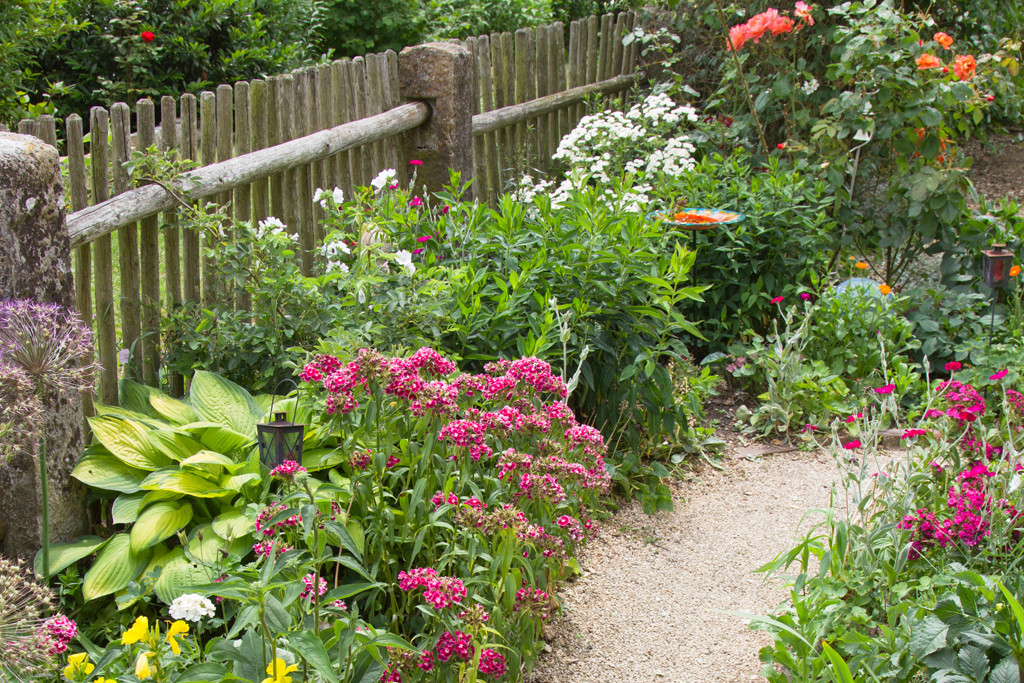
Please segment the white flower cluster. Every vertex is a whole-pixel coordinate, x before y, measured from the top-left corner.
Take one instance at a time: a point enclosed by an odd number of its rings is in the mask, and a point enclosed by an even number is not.
[[[326,242],[319,250],[325,260],[327,272],[336,271],[344,273],[349,273],[349,266],[342,261],[342,256],[352,254],[349,246],[341,239]]]
[[[183,594],[173,600],[169,608],[169,613],[172,619],[193,622],[199,622],[205,617],[212,617],[215,613],[215,609],[213,604],[209,599],[197,594]]]
[[[317,187],[312,200],[318,202],[322,208],[327,209],[328,207],[328,199],[333,200],[334,206],[340,206],[344,201],[344,193],[340,188],[336,187],[331,192]]]
[[[808,95],[812,94],[819,89],[819,83],[816,78],[812,78],[807,81],[802,85],[802,89],[804,93]]]
[[[400,250],[394,253],[395,261],[406,270],[409,276],[411,276],[416,272],[416,267],[412,260],[412,253],[406,250]]]
[[[370,182],[376,192],[380,192],[385,188],[396,182],[397,178],[397,172],[392,168],[381,170],[381,172]]]
[[[647,97],[624,113],[619,111],[604,112],[583,117],[577,126],[561,140],[553,159],[567,162],[569,175],[588,177],[602,189],[603,197],[629,211],[643,211],[649,200],[650,183],[658,174],[675,175],[693,168],[695,147],[686,136],[674,132],[684,123],[695,123],[698,119],[696,110],[688,105],[677,105],[666,93],[657,93]],[[539,194],[546,194],[556,206],[564,203],[574,188],[574,180],[568,179],[556,185],[553,181],[536,181],[528,175],[522,178],[514,195],[521,201],[530,202]],[[624,172],[637,176],[641,182],[621,197],[607,189]]]
[[[570,177],[557,184],[549,180],[536,181],[529,175],[524,175],[513,195],[519,202],[530,203],[539,195],[546,195],[556,209],[568,200],[571,193],[581,191],[584,185],[580,177]],[[652,189],[649,184],[640,184],[621,194],[608,187],[600,188],[603,203],[616,209],[635,213],[645,211],[649,200],[648,194]]]
[[[288,234],[286,225],[278,218],[271,216],[258,223],[255,231],[255,235],[258,240],[263,240],[273,237],[287,237],[293,239],[298,239],[297,234]]]

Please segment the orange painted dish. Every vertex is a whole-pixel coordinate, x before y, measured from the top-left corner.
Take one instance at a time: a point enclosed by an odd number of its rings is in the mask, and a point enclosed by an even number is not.
[[[698,208],[687,207],[673,214],[668,214],[660,212],[654,212],[649,216],[663,221],[667,224],[686,230],[705,230],[720,225],[736,223],[744,219],[743,215],[735,212],[716,209]]]

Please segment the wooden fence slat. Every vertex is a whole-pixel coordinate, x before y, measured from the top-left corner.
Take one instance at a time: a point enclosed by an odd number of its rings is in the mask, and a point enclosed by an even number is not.
[[[585,23],[581,20],[576,20],[570,23],[568,66],[568,87],[572,88],[583,84],[584,77],[581,73],[581,45],[582,37],[585,33]],[[569,108],[569,128],[574,128],[582,114],[582,108],[579,104]]]
[[[267,142],[268,148],[282,143],[281,124],[281,108],[286,105],[283,76],[274,76],[269,79],[268,86],[268,100],[267,121],[268,131]],[[270,215],[285,220],[284,201],[285,174],[283,172],[271,175],[269,181],[270,205]]]
[[[350,93],[348,87],[347,60],[336,60],[332,65],[332,102],[333,124],[338,125],[349,122],[349,103]],[[335,158],[337,172],[335,182],[344,191],[346,199],[352,199],[354,195],[351,166],[351,151],[344,151]]]
[[[220,84],[216,90],[216,161],[224,161],[233,157],[233,88],[226,84]],[[226,191],[219,194],[215,199],[217,206],[224,211],[224,219],[222,225],[222,236],[229,240],[233,238],[232,211],[232,191]],[[228,302],[232,302],[237,294],[233,283],[221,281],[215,268],[213,272],[215,279],[214,285],[217,298],[225,297]]]
[[[501,184],[497,151],[496,134],[491,133],[482,137],[483,160],[481,164],[484,181],[485,195],[477,195],[477,200],[482,200],[485,196],[492,205],[500,192]],[[478,60],[478,81],[480,89],[482,111],[489,111],[494,109],[494,92],[493,70],[491,58],[492,48],[489,36],[484,35],[479,38],[478,45],[479,49]]]
[[[323,64],[318,69],[318,89],[319,119],[318,130],[325,130],[336,125],[332,107],[334,95],[333,81],[334,71],[331,64]],[[331,157],[320,162],[320,176],[324,189],[332,189],[339,186],[337,168],[337,157]],[[324,225],[318,221],[317,230],[317,244],[322,244],[325,233]],[[352,195],[346,195],[349,199]]]
[[[122,349],[128,349],[131,355],[124,374],[136,380],[141,380],[141,366],[139,362],[142,358],[141,337],[141,294],[138,223],[131,223],[118,229],[120,291],[119,298],[121,317]],[[130,182],[127,170],[122,165],[131,158],[131,111],[126,103],[115,103],[111,109],[111,127],[113,160],[112,169],[114,195],[130,190]]]
[[[280,77],[280,89],[277,112],[278,122],[278,142],[286,142],[294,139],[296,125],[294,107],[296,92],[295,80],[292,74],[286,74]],[[299,229],[299,210],[297,176],[296,169],[284,171],[281,192],[282,215],[276,216],[288,226],[290,234],[298,233]]]
[[[353,111],[354,120],[362,119],[367,117],[366,63],[362,57],[355,57],[351,63],[351,80]],[[362,146],[353,150],[358,161],[357,183],[365,187],[380,169],[373,170],[374,163],[372,157],[372,151],[366,146]]]
[[[199,302],[201,298],[201,263],[200,236],[194,229],[186,229],[181,233],[183,263],[183,302]],[[180,102],[181,112],[181,133],[180,149],[184,159],[197,160],[199,144],[197,98],[193,94],[182,95]]]
[[[611,61],[609,65],[609,77],[621,74],[623,46],[622,41],[625,34],[625,30],[627,19],[627,12],[620,12],[617,16],[615,21],[612,40],[611,51]]]
[[[251,115],[250,106],[250,84],[245,81],[237,81],[234,86],[234,157],[249,153],[252,149]],[[251,194],[251,185],[243,184],[235,188],[233,195],[234,220],[240,224],[248,224],[252,217]],[[251,297],[246,289],[239,287],[236,292],[235,305],[237,311],[249,311],[251,307]]]
[[[548,59],[550,52],[549,32],[543,27],[539,27],[534,30],[535,39],[536,75],[537,86],[534,97],[542,97],[550,94]],[[536,118],[535,124],[536,130],[537,168],[543,171],[547,171],[549,158],[548,139],[549,121],[547,115]]]
[[[45,143],[57,148],[56,129],[54,117],[51,115],[42,115],[37,119],[38,125],[38,137]]]
[[[72,114],[64,121],[67,138],[67,147],[70,199],[70,210],[75,211],[85,208],[88,204],[88,192],[85,163],[83,122],[79,115]],[[76,289],[76,308],[82,321],[92,330],[94,322],[92,300],[92,262],[91,245],[86,244],[74,249],[74,277]],[[94,416],[93,399],[93,391],[82,391],[83,410],[86,417]]]
[[[564,74],[561,79],[561,83],[558,75],[557,66],[558,61],[556,52],[561,49],[561,43],[555,35],[560,35],[562,25],[560,23],[547,26],[543,29],[547,34],[547,40],[548,46],[546,63],[542,67],[547,73],[546,79],[547,83],[547,94],[551,94],[564,91]],[[554,153],[559,139],[558,112],[552,112],[547,115],[547,134],[544,170],[549,170],[551,166],[551,157]]]
[[[393,50],[388,49],[385,53],[385,65],[386,83],[384,105],[384,111],[389,110],[401,104],[398,54]],[[393,137],[385,140],[385,145],[390,148],[389,157],[391,164],[398,168],[404,165],[399,151],[398,138]]]
[[[505,106],[516,103],[515,94],[516,73],[515,58],[515,34],[507,31],[500,33],[502,50],[504,57],[502,61],[504,73],[505,99]],[[518,153],[515,146],[516,134],[516,129],[511,127],[500,132],[503,137],[499,136],[500,145],[504,151],[504,163],[502,172],[509,178],[514,177],[518,166]]]
[[[173,209],[164,213],[163,222],[164,269],[165,305],[169,312],[179,309],[182,301],[181,284],[181,257],[180,230],[177,223],[177,211]],[[173,97],[165,96],[161,100],[161,149],[166,152],[179,149],[178,137],[177,106]],[[175,372],[167,372],[167,381],[170,394],[176,397],[184,394],[184,381],[182,376]]]
[[[365,83],[367,99],[367,115],[374,115],[382,112],[382,96],[380,88],[380,63],[378,53],[366,54],[366,62]],[[373,142],[372,147],[372,153],[374,173],[386,168],[386,160],[383,153],[383,142]]]
[[[320,114],[322,97],[319,68],[310,67],[305,70],[309,95],[309,107],[307,113],[307,123],[305,135],[323,130]],[[324,214],[321,206],[316,202],[312,202],[312,193],[310,198],[311,216],[310,230],[312,237],[312,246],[311,251],[313,262],[316,262],[316,245],[323,243],[320,234]],[[313,190],[320,188],[328,190],[333,188],[324,176],[324,163],[321,159],[307,166],[310,180],[310,185]]]
[[[554,69],[558,83],[557,92],[568,90],[568,76],[566,66],[566,54],[564,25],[560,22],[556,22],[554,33],[554,48],[553,53],[555,58]],[[552,149],[552,155],[556,152],[561,139],[568,133],[571,128],[569,121],[569,108],[565,108],[554,114],[557,120],[555,140]]]
[[[251,146],[253,150],[264,149],[268,144],[268,86],[265,80],[255,79],[250,84]],[[261,178],[251,183],[251,196],[252,218],[254,225],[263,220],[269,215],[269,187],[267,178]]]
[[[492,86],[491,91],[493,109],[505,106],[506,91],[504,62],[505,58],[501,34],[496,32],[489,36]],[[493,161],[492,165],[495,187],[500,189],[503,185],[502,172],[504,168],[505,148],[503,142],[505,131],[498,131],[492,137],[492,143]]]
[[[534,62],[534,38],[532,30],[524,29],[518,29],[515,33],[515,66],[516,70],[515,93],[515,103],[522,103],[534,98],[536,90],[536,78]],[[535,165],[535,147],[536,137],[527,122],[517,124],[515,133],[516,161],[517,167],[521,165],[527,169]]]
[[[24,135],[30,135],[38,137],[39,133],[39,129],[38,122],[34,119],[22,119],[18,125],[18,133]]]
[[[614,16],[610,13],[602,16],[601,21],[597,76],[598,80],[604,80],[610,77],[611,51],[611,47],[610,43],[612,35],[614,20]]]
[[[83,125],[81,117],[72,113],[66,120],[68,165],[70,184],[70,206],[72,211],[83,209],[88,205],[88,193],[85,162]],[[76,307],[83,321],[91,327],[93,318],[92,307],[92,277],[91,248],[89,244],[85,244],[75,250]]]
[[[117,346],[113,280],[112,238],[109,233],[94,240],[96,335],[97,356],[102,368],[98,381],[97,392],[100,403],[117,406],[118,390]],[[90,148],[93,201],[98,204],[110,198],[108,174],[109,158],[109,113],[101,107],[93,107],[90,112]]]
[[[634,40],[628,47],[625,57],[625,64],[623,73],[631,73],[635,70],[640,47],[640,41]],[[634,30],[640,25],[639,16],[634,12],[630,12],[632,19],[631,29]]]
[[[598,55],[600,35],[600,21],[597,16],[591,15],[587,21],[587,33],[585,45],[586,47],[586,79],[584,84],[591,84],[597,82],[598,78],[598,70],[599,62]]]
[[[216,161],[217,144],[216,107],[216,95],[209,91],[205,91],[200,94],[200,156],[202,165],[210,165]],[[209,308],[217,299],[216,277],[214,271],[214,265],[210,257],[204,253],[202,257],[202,303]],[[213,246],[213,235],[203,235],[203,242],[206,249]]]
[[[486,187],[486,156],[482,136],[473,136],[474,154],[474,164],[472,182],[473,197],[482,197]],[[475,85],[476,95],[473,99],[473,116],[481,112],[480,90],[481,72],[479,53],[479,37],[468,37],[464,42],[464,46],[469,50],[471,57],[470,69],[473,75],[472,79]],[[468,179],[463,178],[463,183]]]
[[[140,220],[140,286],[141,290],[140,305],[142,376],[144,383],[150,386],[159,386],[160,361],[160,319],[161,315],[160,286],[159,223],[157,214]],[[155,127],[155,107],[150,99],[141,99],[136,104],[138,150],[145,151],[156,144]]]
[[[311,169],[309,165],[302,165],[295,169],[297,188],[296,202],[298,209],[298,232],[301,249],[300,253],[302,274],[311,277],[313,270],[313,256],[314,234],[312,204],[312,186]],[[310,117],[313,106],[311,88],[312,84],[309,70],[304,69],[294,73],[295,97],[294,101],[296,105],[295,111],[293,139],[302,137],[310,133],[311,124]]]

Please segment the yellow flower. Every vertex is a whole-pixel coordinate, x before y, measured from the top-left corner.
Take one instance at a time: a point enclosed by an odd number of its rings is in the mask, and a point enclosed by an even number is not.
[[[879,285],[880,294],[884,295],[888,295],[892,291],[890,286],[886,284]]]
[[[861,261],[855,263],[855,267],[858,269],[863,270],[867,269],[869,267],[868,263]]]
[[[285,675],[298,669],[297,665],[286,666],[286,662],[282,658],[277,658],[267,667],[266,672],[271,675],[260,683],[292,683],[292,677]]]
[[[183,635],[188,633],[189,627],[187,623],[181,620],[177,620],[170,625],[167,632],[167,640],[171,648],[175,655],[180,655],[180,649],[179,645],[175,639],[178,636]]]
[[[95,667],[92,663],[88,661],[88,653],[77,653],[68,656],[68,664],[63,671],[64,677],[72,681],[83,679],[93,671]]]
[[[143,680],[151,676],[151,670],[147,659],[155,653],[151,652],[146,652],[143,652],[138,655],[135,666],[135,674],[139,680]]]
[[[124,632],[122,636],[122,644],[127,645],[133,644],[142,641],[150,642],[151,638],[149,631],[148,618],[140,615],[129,629]]]

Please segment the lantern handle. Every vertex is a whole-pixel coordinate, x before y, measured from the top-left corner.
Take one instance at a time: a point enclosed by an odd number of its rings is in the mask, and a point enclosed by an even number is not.
[[[274,411],[273,408],[276,397],[277,390],[283,383],[288,382],[292,384],[296,391],[298,390],[298,386],[296,382],[289,378],[284,378],[277,383],[274,388],[272,392],[272,400],[269,412],[272,420]],[[293,410],[293,417],[295,413]],[[297,404],[296,409],[297,411]]]

